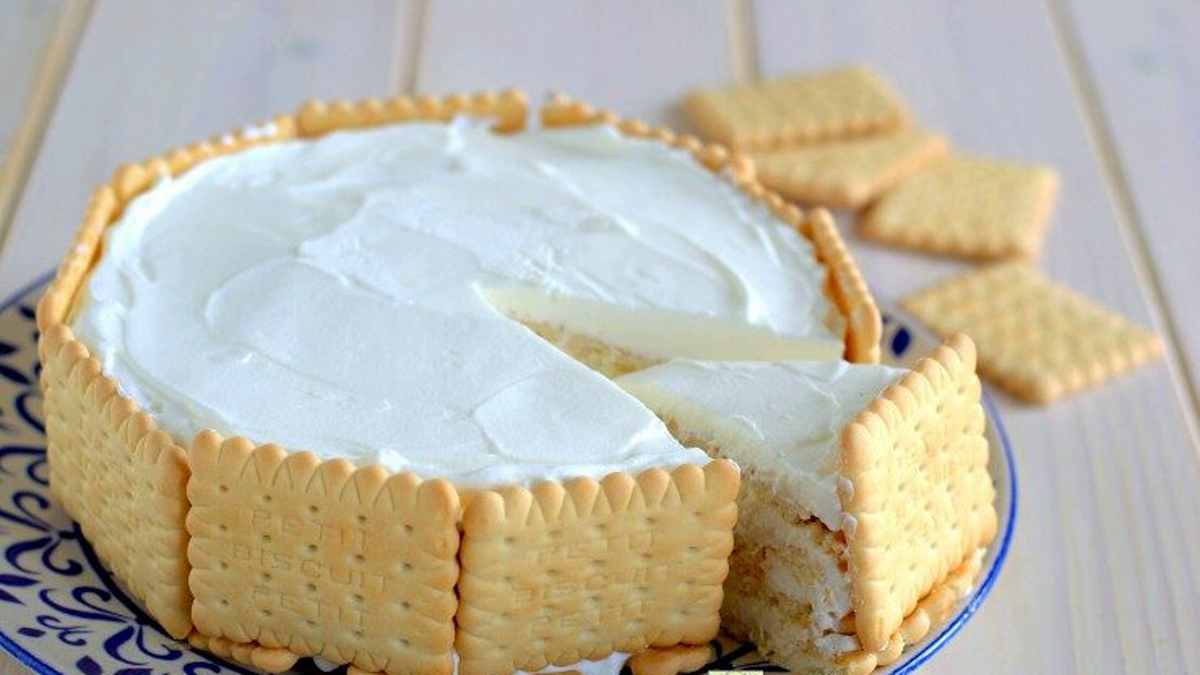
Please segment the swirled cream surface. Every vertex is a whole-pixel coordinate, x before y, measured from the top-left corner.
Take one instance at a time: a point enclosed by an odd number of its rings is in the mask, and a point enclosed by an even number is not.
[[[103,252],[82,296],[72,325],[123,389],[181,441],[205,428],[300,449],[479,486],[705,461],[704,453],[678,445],[644,404],[539,338],[512,317],[549,322],[655,358],[837,358],[841,352],[840,329],[821,290],[825,276],[806,239],[684,153],[598,127],[500,136],[463,120],[451,124],[409,124],[257,148],[201,164],[177,179],[166,178],[130,204],[106,236]]]
[[[876,364],[850,364],[842,361],[739,362],[708,362],[688,360],[675,360],[621,377],[616,382],[665,418],[673,420],[690,435],[701,438],[741,465],[743,470],[772,486],[776,492],[803,506],[832,530],[841,530],[843,517],[837,493],[841,433],[844,427],[887,387],[909,371]]]

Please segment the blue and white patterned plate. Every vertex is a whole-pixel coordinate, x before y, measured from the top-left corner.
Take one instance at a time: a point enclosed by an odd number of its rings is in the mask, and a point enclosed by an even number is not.
[[[79,529],[50,499],[38,381],[34,306],[48,278],[38,280],[0,305],[0,646],[36,672],[131,675],[233,673],[251,672],[170,639],[114,582],[80,534]],[[913,672],[962,628],[992,588],[1008,550],[1016,514],[1016,478],[1012,450],[991,401],[987,401],[992,474],[996,484],[1001,534],[986,557],[978,586],[947,623],[924,640],[910,647],[899,662],[882,672],[896,674]],[[909,364],[937,343],[896,313],[885,322],[885,358],[894,363]],[[777,670],[758,658],[750,644],[723,650],[712,668]]]

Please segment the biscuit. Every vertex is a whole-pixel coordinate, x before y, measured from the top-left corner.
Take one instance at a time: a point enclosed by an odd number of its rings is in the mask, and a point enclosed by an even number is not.
[[[459,498],[446,480],[422,481],[411,473],[391,474],[377,466],[356,469],[347,459],[321,461],[310,452],[288,453],[274,445],[255,446],[243,438],[221,439],[215,432],[198,433],[189,454],[193,474],[186,491],[192,505],[186,521],[189,534],[190,586],[195,597],[192,617],[201,635],[269,649],[285,649],[299,656],[315,656],[370,672],[447,674],[451,672],[456,598]]]
[[[637,652],[652,646],[705,643],[717,634],[723,582],[727,574],[740,476],[735,464],[717,459],[702,467],[687,464],[673,470],[651,469],[634,476],[624,473],[611,474],[600,481],[586,478],[541,483],[529,489],[515,486],[481,492],[470,497],[464,512],[456,644],[462,675],[481,675],[522,670],[531,671],[603,657],[614,651]]]
[[[979,548],[921,600],[891,637],[884,649],[878,652],[856,651],[839,656],[831,662],[822,662],[792,655],[793,659],[801,660],[811,665],[812,669],[840,675],[867,675],[877,668],[893,664],[900,658],[904,649],[920,641],[950,618],[959,602],[969,595],[981,569],[986,549]],[[735,640],[723,635],[708,645],[652,649],[633,655],[626,664],[633,675],[678,675],[682,673],[701,671],[715,659],[723,659],[720,667],[741,670],[761,667],[765,662],[761,643],[758,651],[743,649],[743,639],[749,637],[749,628],[737,625],[741,637]],[[726,653],[737,654],[732,663]],[[789,635],[782,635],[779,639],[786,643]]]
[[[866,237],[883,243],[930,252],[979,259],[992,259],[1035,256],[1039,251],[1057,193],[1058,177],[1052,169],[986,159],[957,156],[936,162],[884,193],[866,213],[860,224],[860,231]]]
[[[970,333],[978,345],[981,374],[1017,397],[1042,404],[1094,385],[1162,354],[1163,344],[1157,336],[1046,277],[1027,265],[1012,261],[975,270],[914,294],[903,300],[903,306],[943,336],[958,331]]]
[[[948,144],[943,137],[922,130],[905,130],[894,133],[843,141],[802,146],[772,152],[752,154],[759,181],[792,200],[836,208],[860,209],[885,190],[911,175],[930,162],[944,156],[948,150]]]
[[[51,491],[56,500],[79,526],[99,557],[172,637],[185,638],[192,629],[190,614],[191,596],[188,586],[187,535],[183,525],[188,506],[183,494],[189,471],[182,449],[130,400],[121,395],[112,381],[101,374],[101,365],[65,326],[57,323],[41,334],[39,349],[43,363],[42,380]]]
[[[846,322],[845,347],[845,360],[856,363],[878,363],[881,355],[880,342],[882,335],[882,321],[879,309],[858,267],[844,243],[830,213],[823,209],[813,209],[798,226],[802,234],[813,242],[817,258],[829,269],[826,293],[838,307]]]
[[[631,656],[626,665],[633,675],[677,675],[681,673],[699,671],[709,664],[715,654],[712,645],[682,645],[666,648],[650,649]]]
[[[883,649],[877,652],[861,651],[838,658],[838,664],[844,669],[845,675],[867,675],[877,668],[888,666],[898,661],[905,648],[923,639],[933,630],[939,627],[950,617],[958,603],[969,595],[980,570],[986,549],[979,548],[965,560],[939,584],[930,591],[904,620]]]
[[[743,151],[762,151],[825,140],[846,139],[897,129],[906,125],[908,117],[906,107],[889,85],[870,69],[859,65],[814,73],[794,75],[727,87],[723,89],[694,91],[684,100],[684,108],[694,126],[706,137]]]
[[[984,435],[985,417],[980,401],[980,383],[975,374],[975,349],[969,337],[955,335],[884,392],[843,429],[839,497],[846,517],[842,529],[846,536],[856,633],[864,651],[882,652],[923,597],[974,552],[994,538],[998,520],[993,504],[994,489],[988,469],[989,445]]]
[[[268,673],[280,673],[291,669],[299,659],[299,656],[285,649],[278,648],[274,649],[265,648],[252,643],[236,643],[224,638],[209,637],[197,632],[192,632],[187,638],[189,644],[196,649],[207,651],[216,656],[233,660],[244,665],[248,665]]]
[[[468,115],[494,118],[494,130],[502,132],[514,132],[524,128],[528,107],[527,98],[523,92],[511,89],[500,92],[485,91],[472,94],[452,94],[440,98],[427,95],[414,96],[400,96],[385,100],[370,98],[355,102],[340,100],[329,102],[311,100],[305,103],[296,114],[297,132],[300,137],[309,138],[318,137],[330,132],[415,121],[446,121],[458,115]]]

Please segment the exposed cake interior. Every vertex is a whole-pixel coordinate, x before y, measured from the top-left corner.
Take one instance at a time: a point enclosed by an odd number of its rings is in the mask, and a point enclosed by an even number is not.
[[[704,462],[705,454],[678,444],[649,410],[598,373],[616,374],[670,358],[839,358],[845,329],[823,290],[827,275],[806,238],[726,180],[701,167],[688,153],[598,126],[497,136],[478,124],[404,124],[258,148],[203,163],[177,178],[164,180],[128,205],[106,236],[104,252],[80,297],[72,326],[126,393],[183,442],[203,428],[429,476],[444,476],[464,486],[486,486]]]
[[[860,649],[855,633],[843,516],[837,495],[839,444],[842,429],[888,386],[908,371],[880,365],[858,365],[841,362],[707,362],[674,360],[616,380],[662,417],[680,442],[738,462],[744,473],[738,501],[739,516],[722,611],[723,628],[767,648],[785,644],[790,653],[785,664],[824,663]]]

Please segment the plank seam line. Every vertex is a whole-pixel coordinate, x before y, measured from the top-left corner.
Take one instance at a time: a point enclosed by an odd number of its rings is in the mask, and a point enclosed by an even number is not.
[[[7,159],[0,168],[0,253],[5,249],[17,206],[43,142],[45,134],[77,52],[92,12],[92,0],[73,0],[67,4],[55,24],[52,38],[44,50],[41,62],[37,67],[36,78],[21,118],[21,123]]]
[[[1177,395],[1184,405],[1186,424],[1194,450],[1200,451],[1200,392],[1197,388],[1195,375],[1181,352],[1178,326],[1166,300],[1161,281],[1153,263],[1144,231],[1144,224],[1133,197],[1128,178],[1123,166],[1093,77],[1083,55],[1073,21],[1059,0],[1046,0],[1058,45],[1067,65],[1071,82],[1081,106],[1087,134],[1100,160],[1103,176],[1113,200],[1120,232],[1134,265],[1135,273],[1148,295],[1153,313],[1167,340],[1167,360]]]
[[[406,94],[415,93],[420,75],[421,58],[424,51],[424,41],[430,14],[429,7],[429,0],[418,0],[412,13],[412,19],[411,26],[405,31],[405,12],[398,12],[397,24],[397,36],[407,37],[409,45],[398,45],[396,52],[397,61],[402,60],[402,55],[406,49],[409,59],[409,67],[407,72],[401,73],[400,62],[396,66],[396,83],[399,93]]]
[[[754,81],[759,78],[760,66],[758,59],[758,37],[754,19],[755,13],[752,0],[730,0],[727,7],[728,27],[728,41],[730,52],[732,74],[737,81],[742,82]]]

